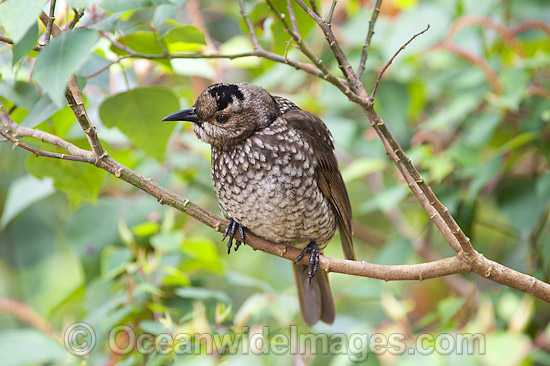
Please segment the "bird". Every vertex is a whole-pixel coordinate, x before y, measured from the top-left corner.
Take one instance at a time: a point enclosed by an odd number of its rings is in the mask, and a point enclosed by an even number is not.
[[[241,240],[245,241],[245,229],[255,235],[273,242],[288,245],[302,250],[293,263],[293,268],[301,314],[305,324],[311,327],[319,321],[332,325],[336,314],[334,301],[327,273],[322,270],[318,271],[319,256],[339,228],[344,256],[351,261],[356,259],[352,238],[352,215],[350,202],[334,151],[334,140],[329,130],[322,120],[313,114],[303,110],[286,98],[271,95],[263,87],[243,82],[234,84],[219,83],[208,86],[197,98],[193,107],[175,112],[165,117],[163,121],[192,121],[194,132],[199,139],[211,145],[211,173],[215,191],[222,214],[229,220],[222,240],[229,236],[227,247],[230,254],[237,229]],[[296,263],[309,253],[309,265]],[[235,238],[234,251],[238,249],[241,242]]]

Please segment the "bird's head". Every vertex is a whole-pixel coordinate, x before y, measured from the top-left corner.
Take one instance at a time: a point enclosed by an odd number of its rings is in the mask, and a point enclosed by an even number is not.
[[[222,148],[230,146],[244,140],[258,130],[264,128],[273,122],[279,116],[279,110],[276,103],[271,95],[261,87],[246,83],[230,84],[220,83],[209,86],[200,94],[192,108],[182,110],[171,114],[164,118],[163,121],[188,121],[193,122],[193,129],[197,136],[203,141],[217,147]]]

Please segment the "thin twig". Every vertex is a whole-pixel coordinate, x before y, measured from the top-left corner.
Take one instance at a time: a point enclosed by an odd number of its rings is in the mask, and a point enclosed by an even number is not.
[[[316,1],[317,0],[310,0],[310,2],[311,8],[316,15],[320,16],[320,12],[317,6]]]
[[[106,151],[103,148],[99,140],[95,126],[92,123],[87,115],[81,91],[77,84],[76,77],[73,75],[68,84],[68,88],[65,94],[69,106],[72,110],[78,121],[91,147],[96,159],[96,162],[108,155]],[[55,37],[63,31],[54,23],[52,23],[52,35]],[[46,14],[43,11],[39,18],[43,24],[47,24],[48,18]]]
[[[44,44],[48,43],[50,39],[52,31],[52,26],[54,22],[55,18],[55,10],[56,0],[50,0],[50,8],[49,13],[48,20],[46,24],[46,29],[44,39]]]
[[[403,50],[417,37],[428,31],[430,27],[429,23],[426,28],[422,31],[418,33],[413,36],[404,44],[400,47],[400,48],[390,59],[384,66],[380,71],[378,75],[372,91],[371,94],[371,99],[374,99],[376,92],[382,76],[387,69],[400,52]]]
[[[245,21],[249,35],[252,41],[253,45],[254,51],[261,49],[261,46],[259,44],[258,39],[253,26],[249,17],[246,11],[245,5],[244,4],[244,0],[239,0],[240,7],[240,11],[242,16]]]
[[[276,9],[271,0],[267,0],[267,2],[273,12],[282,24],[285,30],[292,38],[296,42],[299,49],[317,68],[321,77],[339,88],[350,100],[357,101],[357,97],[343,79],[337,77],[331,73],[326,65],[324,65],[323,61],[316,56],[303,42],[302,38],[291,29],[286,22],[284,14],[282,14]]]
[[[327,23],[330,24],[332,23],[332,19],[334,14],[337,2],[336,0],[333,0],[330,8],[329,13],[327,17]]]
[[[312,19],[314,19],[325,35],[325,37],[330,47],[347,82],[348,86],[354,96],[358,97],[359,99],[368,97],[364,88],[344,53],[332,30],[331,24],[316,14],[301,0],[295,0]],[[351,99],[349,95],[345,93],[347,97]]]
[[[368,57],[368,53],[373,35],[374,35],[374,27],[378,17],[380,11],[382,0],[377,0],[376,4],[375,4],[371,18],[369,22],[369,26],[366,38],[362,48],[362,52],[360,61],[357,72],[357,77],[360,79],[365,69],[366,62]]]
[[[80,148],[73,144],[66,141],[55,135],[42,131],[22,126],[12,121],[10,116],[6,110],[0,99],[0,124],[5,131],[11,131],[15,133],[14,137],[31,137],[37,140],[48,143],[61,148],[69,152],[71,155],[83,157],[89,156],[90,152]]]
[[[116,60],[111,62],[97,71],[89,75],[85,76],[86,79],[89,79],[94,77],[109,69],[112,65],[120,62],[121,60],[132,57],[131,55],[124,55],[126,56],[121,56],[116,59]]]
[[[72,8],[74,15],[73,19],[67,24],[65,29],[71,29],[75,27],[84,14],[84,9],[80,10],[76,9],[77,8]]]
[[[289,14],[290,19],[292,28],[293,30],[300,38],[301,40],[301,35],[299,32],[295,14],[292,5],[291,0],[287,0],[287,10]]]
[[[9,38],[4,36],[0,36],[0,41],[5,43],[13,45],[14,44],[13,40]],[[41,46],[37,45],[33,47],[33,50],[38,51],[39,51],[43,48]]]
[[[91,163],[95,160],[92,156],[87,157],[77,156],[51,152],[47,151],[41,150],[18,139],[13,136],[7,131],[0,128],[0,135],[4,136],[7,140],[11,142],[15,145],[33,153],[37,157],[45,157],[74,161]]]

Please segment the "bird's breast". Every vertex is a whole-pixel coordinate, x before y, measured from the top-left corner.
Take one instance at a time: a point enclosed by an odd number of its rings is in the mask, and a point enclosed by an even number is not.
[[[331,206],[318,187],[315,177],[315,155],[310,146],[300,139],[299,133],[275,126],[275,129],[267,129],[260,133],[256,133],[238,145],[222,150],[212,147],[212,176],[216,193],[221,210],[225,217],[234,219],[257,235],[273,241],[298,246],[305,246],[313,239],[321,245],[329,241],[333,235],[336,227],[336,218]]]

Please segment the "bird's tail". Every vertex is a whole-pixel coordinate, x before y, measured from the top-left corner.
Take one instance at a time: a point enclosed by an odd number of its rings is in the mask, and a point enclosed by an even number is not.
[[[293,268],[302,318],[307,325],[311,327],[320,320],[328,324],[332,324],[335,318],[335,305],[327,273],[321,269],[317,272],[309,284],[307,265],[295,264]]]

